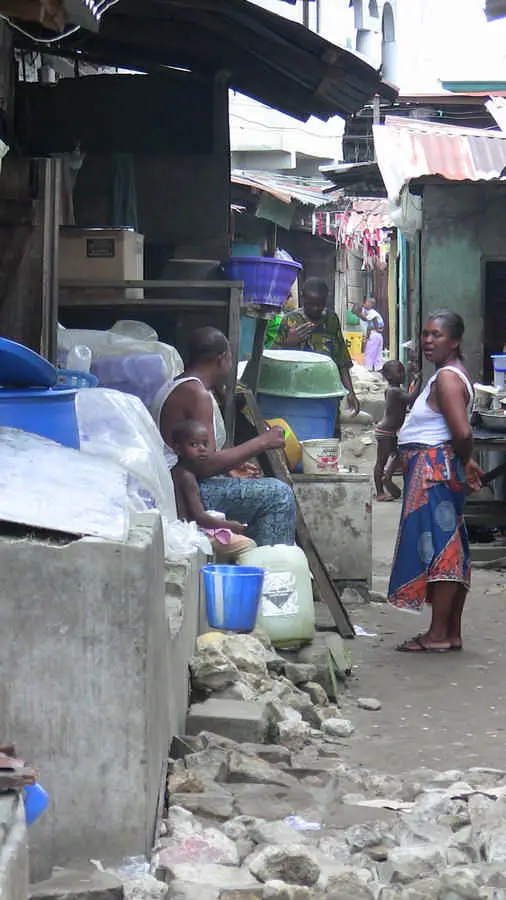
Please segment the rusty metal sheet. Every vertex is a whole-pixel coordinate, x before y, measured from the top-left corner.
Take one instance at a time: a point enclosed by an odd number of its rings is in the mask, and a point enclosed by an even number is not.
[[[375,148],[378,165],[390,199],[397,200],[404,186],[412,180],[433,176],[438,176],[450,181],[491,181],[500,179],[506,166],[506,134],[475,129],[461,129],[457,127],[396,117],[386,117],[385,124],[373,127]]]

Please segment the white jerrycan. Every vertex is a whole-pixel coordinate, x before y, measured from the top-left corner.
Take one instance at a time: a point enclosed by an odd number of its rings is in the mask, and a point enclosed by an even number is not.
[[[315,616],[310,571],[306,556],[298,546],[276,545],[253,548],[242,553],[238,561],[241,565],[256,566],[266,570],[259,608],[257,623],[269,636],[274,644],[280,646],[289,646],[307,642],[313,639],[315,631]]]

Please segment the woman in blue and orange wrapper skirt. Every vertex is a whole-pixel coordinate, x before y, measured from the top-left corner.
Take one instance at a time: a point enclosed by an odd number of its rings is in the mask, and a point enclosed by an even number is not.
[[[462,649],[461,619],[470,581],[470,556],[463,511],[467,489],[480,490],[482,471],[472,458],[472,433],[469,419],[473,401],[473,389],[462,360],[461,344],[465,324],[458,314],[445,308],[430,314],[422,333],[422,348],[425,356],[437,368],[415,403],[399,433],[398,441],[405,481],[402,513],[389,588],[389,602],[401,609],[418,613],[426,602],[431,605],[432,617],[428,631],[404,642],[396,648],[403,652],[447,652]]]

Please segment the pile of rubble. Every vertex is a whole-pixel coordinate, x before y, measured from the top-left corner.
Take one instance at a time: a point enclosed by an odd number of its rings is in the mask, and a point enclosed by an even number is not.
[[[232,636],[215,634],[201,637],[190,669],[199,707],[218,702],[256,707],[263,711],[256,740],[242,741],[206,730],[177,740],[178,756],[169,762],[168,805],[150,869],[129,873],[124,869],[86,875],[60,872],[32,892],[33,900],[53,900],[64,897],[92,900],[328,900],[506,900],[506,771],[479,768],[439,773],[424,768],[404,774],[385,775],[352,765],[353,745],[361,737],[353,728],[353,707],[359,706],[381,716],[381,703],[373,698],[350,699],[341,684],[349,663],[344,652],[339,665],[339,639],[329,645],[327,635],[317,635],[313,646],[289,655],[275,652],[266,636]],[[233,715],[222,721],[223,730],[234,728]],[[69,881],[81,885],[81,892],[68,889]]]
[[[506,900],[506,772],[482,769],[437,773],[425,769],[394,777],[355,768],[342,758],[354,731],[351,721],[342,714],[340,703],[348,709],[353,701],[336,696],[334,667],[324,675],[322,644],[315,652],[316,662],[301,661],[290,661],[274,651],[265,637],[212,635],[201,638],[191,666],[194,688],[219,695],[241,696],[268,708],[264,743],[241,742],[207,731],[180,741],[181,757],[170,762],[168,815],[153,860],[157,878],[168,885],[168,896],[177,900],[298,900],[305,898],[352,900]],[[372,698],[356,702],[377,715],[382,705]]]

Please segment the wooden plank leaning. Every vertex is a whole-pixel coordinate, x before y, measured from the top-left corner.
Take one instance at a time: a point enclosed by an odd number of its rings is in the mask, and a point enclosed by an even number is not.
[[[296,497],[296,524],[297,542],[306,555],[310,569],[315,580],[319,595],[327,605],[339,634],[344,638],[355,638],[355,632],[349,616],[327,571],[321,560],[317,549],[312,539]],[[292,480],[283,453],[279,450],[268,450],[262,457],[262,467],[265,473],[273,476],[292,486]],[[241,388],[238,395],[242,410],[247,409],[247,417],[258,434],[262,433],[265,429],[264,420],[252,392],[246,388]]]

